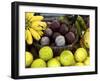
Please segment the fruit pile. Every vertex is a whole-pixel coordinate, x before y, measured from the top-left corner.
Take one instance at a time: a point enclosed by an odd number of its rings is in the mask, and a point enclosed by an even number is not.
[[[54,67],[69,66],[83,66],[91,64],[90,63],[90,58],[86,50],[87,49],[82,48],[78,48],[75,53],[74,55],[70,50],[66,50],[62,51],[62,54],[61,52],[60,56],[53,57],[53,53],[52,49],[48,46],[46,46],[42,47],[39,51],[39,58],[35,59],[34,60],[34,56],[29,52],[26,52],[25,56],[26,54],[26,67],[28,67],[28,66],[32,68],[37,68],[50,67]]]
[[[49,22],[49,27],[44,31],[45,35],[41,38],[40,43],[42,45],[52,45],[59,46],[63,46],[71,44],[75,41],[75,33],[70,30],[68,26],[64,23],[61,24],[58,20],[54,20],[51,22]]]
[[[28,68],[36,68],[49,67],[53,67],[70,66],[83,66],[90,65],[90,56],[89,52],[90,44],[90,37],[89,20],[89,16],[85,15],[59,15],[54,16],[51,14],[48,15],[50,16],[45,16],[48,14],[43,14],[45,15],[38,13],[38,14],[30,12],[26,12],[25,15],[25,37],[26,45],[25,62],[25,67]],[[52,49],[55,48],[55,47],[63,50],[60,51],[61,52],[56,52],[55,54],[55,50],[58,51],[57,49]],[[39,48],[39,50],[37,45],[42,46]],[[66,48],[65,48],[66,46],[70,46]],[[64,49],[62,49],[63,47]],[[58,53],[60,54],[57,54]]]

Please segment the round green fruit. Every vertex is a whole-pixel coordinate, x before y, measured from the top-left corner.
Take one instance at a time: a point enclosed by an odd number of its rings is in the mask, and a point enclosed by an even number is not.
[[[67,66],[73,65],[75,62],[74,57],[71,51],[67,50],[66,50],[62,52],[60,56],[60,61],[62,65]]]
[[[45,46],[41,48],[39,52],[39,57],[44,60],[47,61],[53,57],[53,51],[52,50],[49,46]]]
[[[85,61],[84,62],[85,65],[90,65],[90,57],[87,57]]]
[[[36,59],[36,61],[35,59],[31,65],[31,68],[42,68],[46,67],[46,62],[44,60],[40,59]]]
[[[25,65],[26,67],[30,66],[33,60],[33,55],[29,52],[26,51],[25,54]]]
[[[74,65],[77,66],[84,66],[84,64],[80,62],[78,62]]]
[[[75,60],[79,62],[83,62],[86,58],[88,54],[87,53],[86,49],[82,48],[78,48],[75,53],[74,56],[75,56]]]
[[[61,65],[59,61],[57,59],[53,58],[51,59],[47,62],[47,66],[50,67],[60,67]]]

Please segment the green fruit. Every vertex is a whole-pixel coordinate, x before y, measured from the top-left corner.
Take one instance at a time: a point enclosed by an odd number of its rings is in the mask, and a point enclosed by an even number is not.
[[[77,19],[78,23],[79,21],[80,26],[80,28],[81,26],[84,31],[87,27],[86,24],[84,20],[81,16],[78,16]]]
[[[47,66],[50,67],[60,67],[61,65],[59,61],[57,59],[53,58],[51,59],[47,62]]]
[[[31,65],[31,68],[41,68],[46,67],[46,62],[44,60],[40,59],[36,59],[36,61],[35,59]]]
[[[53,51],[52,50],[49,46],[45,46],[41,48],[39,52],[39,57],[44,60],[46,61],[52,58],[53,56]]]
[[[90,65],[90,57],[87,57],[85,61],[84,62],[85,65]]]
[[[84,66],[84,64],[80,62],[78,62],[74,65],[77,66]]]
[[[62,65],[67,66],[73,65],[75,62],[74,57],[71,51],[67,50],[66,50],[62,52],[60,56],[60,61]]]
[[[74,56],[75,56],[75,60],[79,62],[83,62],[86,58],[88,54],[87,53],[86,49],[82,48],[78,48],[75,53]]]
[[[89,29],[87,29],[83,37],[84,41],[84,45],[88,48],[90,48],[90,33]]]
[[[30,66],[31,62],[32,64],[33,59],[33,55],[29,52],[26,51],[25,54],[25,65],[26,67]]]

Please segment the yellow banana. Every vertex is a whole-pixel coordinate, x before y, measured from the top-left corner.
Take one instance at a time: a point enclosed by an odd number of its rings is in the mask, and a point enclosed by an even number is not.
[[[36,21],[32,23],[32,27],[35,28],[37,28],[39,30],[45,30],[47,26],[46,22],[38,21]]]
[[[27,44],[31,45],[33,42],[32,36],[30,31],[28,29],[26,30],[27,40],[26,38]]]
[[[42,26],[43,30],[45,30],[47,26],[46,22],[40,22],[40,26]]]
[[[44,29],[40,26],[39,25],[37,22],[33,22],[31,27],[35,30],[40,31],[38,30],[42,30]]]
[[[42,31],[43,29],[43,28],[39,26],[37,27],[33,26],[35,27],[31,27],[35,30],[38,31]]]
[[[30,28],[29,29],[34,39],[39,40],[40,40],[40,36],[34,29]]]
[[[33,17],[34,13],[32,12],[26,12],[25,15],[26,20],[27,19],[31,19]]]
[[[43,31],[37,31],[40,36],[43,36],[44,32],[43,34]]]
[[[44,19],[44,17],[42,16],[32,16],[31,20],[34,21],[40,21]]]
[[[25,40],[27,40],[27,30],[25,30]]]
[[[35,21],[32,23],[32,27],[38,27],[39,26],[41,21]]]

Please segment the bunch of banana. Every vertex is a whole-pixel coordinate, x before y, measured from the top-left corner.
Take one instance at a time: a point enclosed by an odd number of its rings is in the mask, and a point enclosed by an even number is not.
[[[41,39],[41,36],[43,36],[44,33],[43,33],[43,30],[45,30],[47,28],[47,25],[46,22],[41,21],[45,18],[43,16],[34,16],[34,13],[30,12],[25,13],[25,40],[26,40],[27,44],[31,45],[33,43],[33,38],[38,41]],[[32,38],[32,37],[34,37]]]
[[[78,34],[80,37],[83,33],[82,32],[86,30],[88,27],[87,27],[85,22],[83,18],[80,16],[78,16],[76,22],[75,20],[75,25],[77,29]]]
[[[85,48],[90,48],[90,32],[89,27],[85,32],[80,41],[81,46]]]
[[[89,48],[90,46],[90,31],[86,24],[84,20],[81,16],[78,16],[76,21],[75,22],[75,27],[76,25],[78,35],[81,37],[80,41],[80,45],[85,48]]]

